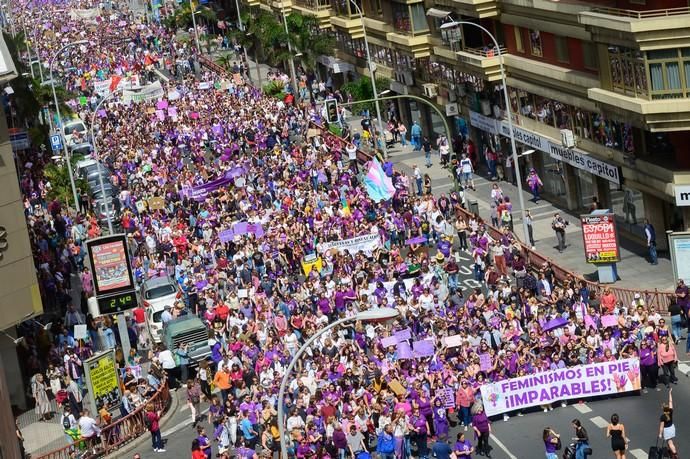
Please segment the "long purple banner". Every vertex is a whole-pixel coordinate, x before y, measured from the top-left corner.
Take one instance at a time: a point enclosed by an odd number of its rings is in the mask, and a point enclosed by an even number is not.
[[[245,174],[246,170],[242,166],[238,166],[231,169],[224,174],[224,176],[206,183],[190,188],[184,189],[180,192],[186,197],[200,201],[204,201],[208,195],[210,193],[214,191],[230,184],[237,178]]]

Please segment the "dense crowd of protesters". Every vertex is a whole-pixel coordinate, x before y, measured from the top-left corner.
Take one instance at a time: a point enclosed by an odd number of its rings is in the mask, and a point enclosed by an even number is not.
[[[138,282],[160,275],[174,277],[181,295],[175,310],[197,315],[208,324],[212,355],[182,389],[198,432],[193,448],[193,457],[210,456],[215,440],[221,458],[233,452],[242,457],[279,449],[277,392],[288,363],[303,342],[332,321],[373,307],[396,308],[400,314],[393,324],[362,323],[321,336],[299,363],[289,386],[286,403],[290,453],[299,458],[353,456],[373,450],[385,458],[446,454],[446,447],[462,458],[474,453],[490,456],[491,423],[483,410],[478,390],[483,384],[546,370],[639,356],[645,390],[676,384],[674,340],[680,339],[680,322],[672,318],[673,327],[640,296],[625,305],[608,290],[599,295],[572,279],[558,283],[550,266],[528,267],[513,234],[510,201],[494,186],[492,222],[503,230],[492,238],[483,220],[465,215],[461,193],[435,194],[388,163],[383,166],[396,188],[390,201],[372,202],[344,143],[313,128],[310,122],[321,122],[320,111],[310,104],[289,104],[265,96],[242,79],[199,70],[162,83],[164,94],[155,99],[126,105],[116,96],[97,114],[96,141],[118,193],[118,226],[130,240],[133,267]],[[96,216],[87,209],[69,213],[66,203],[45,199],[50,186],[41,172],[49,158],[33,157],[23,168],[21,182],[42,291],[65,316],[52,330],[29,333],[24,349],[38,416],[49,417],[49,394],[66,390],[70,427],[98,436],[99,429],[82,407],[83,361],[92,351],[118,347],[116,325],[107,317],[95,319],[69,293],[78,278],[85,298],[93,293],[91,274],[84,264],[84,241],[101,233]],[[15,12],[40,43],[39,51],[45,60],[62,45],[79,38],[90,41],[58,56],[58,72],[67,88],[91,101],[74,109],[86,121],[97,100],[93,82],[116,76],[140,75],[142,84],[154,79],[153,69],[195,53],[160,25],[148,25],[117,9],[98,13],[95,25],[59,12],[90,6],[82,2],[50,4],[53,15],[30,7]],[[166,379],[159,365],[164,349],[152,349],[146,357],[136,346],[146,328],[129,325],[134,351],[131,356],[117,355],[124,374],[123,415],[141,405]],[[394,331],[409,330],[411,340],[431,339],[437,352],[434,357],[403,358],[396,347],[381,345]],[[329,243],[364,235],[378,236],[370,250],[352,251],[326,248]],[[149,406],[146,413],[154,450],[162,452],[158,414]],[[687,316],[688,290],[681,282],[673,316]],[[220,235],[240,221],[263,228],[224,239]],[[470,187],[473,167],[466,154],[459,159],[460,177]],[[200,186],[229,175],[233,177],[221,187],[194,194]],[[130,375],[143,356],[153,367],[141,378]],[[90,339],[74,341],[74,325],[87,324]],[[202,397],[212,404],[206,421],[197,416]],[[445,349],[442,338],[460,334],[462,345]],[[558,316],[567,320],[562,327],[545,331],[545,324]],[[600,316],[616,315],[616,326],[603,327]],[[447,445],[448,436],[457,424],[462,427],[455,443]],[[150,198],[163,198],[165,206],[149,209]],[[490,368],[479,366],[481,353],[491,356]],[[453,411],[442,396],[449,390],[454,394]],[[305,268],[310,256],[318,257],[319,267]],[[412,142],[418,147],[418,131],[412,126]]]

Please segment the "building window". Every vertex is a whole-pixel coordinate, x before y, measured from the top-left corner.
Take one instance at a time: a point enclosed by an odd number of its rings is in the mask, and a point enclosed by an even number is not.
[[[393,21],[393,25],[396,31],[407,33],[410,33],[412,30],[410,15],[408,5],[392,2]]]
[[[598,66],[597,49],[595,45],[590,42],[581,41],[582,48],[583,54],[583,64],[585,68],[593,70],[598,70]]]
[[[411,14],[414,32],[425,32],[429,30],[425,8],[423,3],[417,3],[410,5]]]
[[[538,57],[543,57],[542,39],[541,41],[540,31],[535,29],[529,29],[530,43],[530,50],[531,54]]]
[[[521,28],[517,26],[513,26],[514,33],[517,53],[518,52],[523,53],[525,52],[523,41],[522,32],[522,28]]]
[[[554,36],[555,40],[556,56],[558,62],[569,63],[569,55],[568,40],[566,37],[558,36]]]
[[[681,69],[681,56],[687,54],[684,48],[680,54],[678,49],[668,49],[662,50],[650,51],[646,52],[650,78],[650,89],[653,99],[676,98],[683,98],[687,89],[687,76],[682,76],[681,72],[685,73],[687,67],[690,61],[683,60]]]
[[[609,63],[611,72],[611,77],[613,89],[625,94],[629,94],[635,97],[642,97],[647,98],[649,92],[644,56],[640,51],[622,47],[610,46],[608,50]]]

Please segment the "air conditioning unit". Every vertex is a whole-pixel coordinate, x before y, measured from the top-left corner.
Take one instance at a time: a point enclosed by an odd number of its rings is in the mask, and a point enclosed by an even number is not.
[[[576,144],[574,135],[571,129],[563,129],[561,130],[560,130],[562,146],[566,148],[574,148]]]
[[[445,105],[445,109],[447,117],[448,116],[455,116],[459,114],[459,111],[458,104],[454,102],[453,103],[449,103]]]
[[[436,97],[438,94],[438,85],[433,83],[428,83],[423,85],[423,91],[425,96],[431,98]]]

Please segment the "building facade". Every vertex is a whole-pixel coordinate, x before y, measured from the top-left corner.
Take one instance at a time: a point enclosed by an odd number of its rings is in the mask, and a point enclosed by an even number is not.
[[[377,75],[391,78],[391,90],[399,94],[413,94],[427,98],[446,113],[456,133],[469,136],[476,145],[481,160],[486,147],[501,152],[507,160],[510,150],[498,50],[489,36],[466,21],[482,26],[496,37],[504,62],[518,150],[536,150],[519,161],[521,169],[535,168],[543,179],[547,198],[575,212],[589,208],[594,198],[617,214],[619,228],[630,237],[642,238],[645,218],[658,229],[684,230],[690,227],[690,208],[675,199],[678,190],[690,191],[690,151],[690,18],[688,0],[611,0],[607,1],[501,0],[288,0],[266,3],[250,0],[270,10],[318,15],[323,32],[333,34],[338,45],[333,55],[319,60],[336,82],[347,81],[355,73],[368,74],[362,27],[364,23]],[[440,118],[425,105],[407,101],[387,107],[407,123],[418,120],[429,134],[444,132]],[[353,2],[365,13],[363,22]],[[665,237],[658,240],[660,248],[666,248]]]

